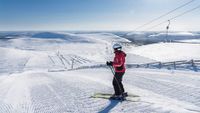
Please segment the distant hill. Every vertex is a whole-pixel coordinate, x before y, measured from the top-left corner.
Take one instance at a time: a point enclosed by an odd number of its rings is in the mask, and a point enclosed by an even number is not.
[[[155,43],[162,42],[168,42],[181,40],[196,39],[200,39],[200,35],[199,32],[174,32],[168,33],[168,35],[165,34],[167,33],[159,32],[132,32],[127,34],[126,34],[121,37],[123,37],[128,39],[134,43],[136,43],[138,45],[142,45]]]

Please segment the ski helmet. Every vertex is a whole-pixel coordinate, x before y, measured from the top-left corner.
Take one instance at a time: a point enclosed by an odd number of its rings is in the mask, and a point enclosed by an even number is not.
[[[113,45],[113,49],[117,50],[121,50],[122,48],[123,47],[119,44],[117,43]]]

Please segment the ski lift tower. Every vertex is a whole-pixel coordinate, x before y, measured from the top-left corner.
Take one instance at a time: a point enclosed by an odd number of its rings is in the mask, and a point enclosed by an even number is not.
[[[166,42],[170,41],[168,39],[168,34],[170,22],[170,20],[168,20],[168,24],[166,28],[166,33],[165,42]]]

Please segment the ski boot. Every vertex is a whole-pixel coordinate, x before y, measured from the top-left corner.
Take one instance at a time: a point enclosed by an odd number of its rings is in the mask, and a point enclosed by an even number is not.
[[[123,92],[122,95],[124,97],[128,97],[128,93],[127,92]]]
[[[122,95],[117,95],[113,94],[110,98],[112,100],[121,100],[121,101],[125,100],[124,96],[121,94]]]

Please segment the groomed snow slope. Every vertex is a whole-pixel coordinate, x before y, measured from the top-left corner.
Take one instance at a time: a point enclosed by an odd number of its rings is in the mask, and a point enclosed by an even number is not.
[[[65,39],[55,38],[39,38],[27,37],[13,38],[6,40],[0,40],[0,94],[0,113],[97,113],[95,112],[105,113],[109,112],[116,113],[120,112],[125,113],[196,113],[200,112],[200,98],[199,94],[200,90],[200,74],[196,72],[160,70],[134,69],[128,69],[124,77],[124,85],[127,92],[140,95],[141,101],[137,102],[131,102],[125,101],[121,103],[117,101],[112,101],[101,99],[89,98],[95,93],[103,92],[106,93],[113,93],[112,82],[112,78],[113,76],[109,69],[103,68],[88,69],[72,71],[66,71],[72,68],[72,60],[74,63],[74,67],[93,65],[100,64],[104,64],[106,60],[112,60],[113,56],[113,52],[111,48],[114,42],[129,42],[129,41],[114,35],[105,33],[89,34],[76,34],[62,33],[63,38],[71,37],[76,37],[72,41]],[[187,54],[180,48],[191,49],[190,54],[190,58],[196,58],[199,54],[199,47],[193,44],[165,43],[160,43],[156,44],[137,47],[125,46],[124,48],[128,55],[127,62],[136,63],[143,63],[152,62],[159,59],[153,55],[163,57],[162,52],[168,48],[171,50],[175,49],[180,55],[174,54],[170,54],[171,51],[165,51],[169,54],[168,59],[163,59],[167,61],[176,58],[175,60],[182,59],[182,55]],[[76,41],[80,39],[88,41],[82,43]],[[148,53],[150,51],[155,54]]]
[[[200,99],[199,95],[200,89],[199,87],[200,83],[200,74],[193,72],[188,73],[186,72],[175,72],[151,70],[133,70],[135,69],[128,70],[124,77],[124,85],[127,92],[135,94],[140,95],[141,101],[137,102],[130,102],[126,101],[122,102],[116,101],[111,101],[103,99],[99,99],[89,98],[95,93],[113,93],[112,84],[112,75],[109,69],[88,69],[84,70],[61,72],[31,71],[15,74],[8,76],[1,76],[0,79],[0,113],[49,113],[94,113],[98,112],[102,113],[106,113],[109,111],[113,113],[174,113],[196,113],[200,112]]]

